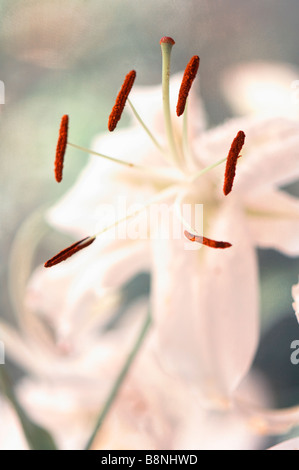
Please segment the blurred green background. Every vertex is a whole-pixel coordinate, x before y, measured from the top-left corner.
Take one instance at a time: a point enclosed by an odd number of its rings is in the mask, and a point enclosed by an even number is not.
[[[53,177],[53,161],[60,118],[63,114],[69,114],[71,119],[70,140],[87,147],[95,134],[105,129],[114,98],[125,74],[133,68],[137,69],[139,86],[160,83],[161,64],[159,41],[163,35],[171,36],[177,41],[173,54],[173,72],[182,70],[191,56],[197,53],[201,58],[201,92],[209,120],[209,126],[213,126],[234,115],[221,93],[221,78],[227,68],[240,62],[261,60],[289,63],[299,67],[298,28],[299,0],[149,0],[0,0],[0,78],[5,84],[5,105],[0,105],[1,191],[0,219],[1,255],[1,315],[11,319],[12,307],[9,299],[7,270],[12,243],[21,226],[31,213],[42,206],[49,206],[72,185],[88,157],[75,150],[69,151],[63,184],[57,185]],[[299,338],[299,329],[292,309],[291,286],[297,282],[299,271],[298,259],[289,259],[269,249],[259,253],[261,280],[261,309],[263,322],[263,337],[256,361],[256,366],[266,371],[276,390],[278,404],[284,406],[299,403],[299,366],[292,366],[289,360],[291,340]],[[46,255],[60,250],[62,235],[52,233],[44,242],[35,259],[36,264],[44,261]],[[299,184],[294,184],[286,189],[299,197]],[[143,282],[135,285],[142,290],[147,288],[149,278],[143,277]]]

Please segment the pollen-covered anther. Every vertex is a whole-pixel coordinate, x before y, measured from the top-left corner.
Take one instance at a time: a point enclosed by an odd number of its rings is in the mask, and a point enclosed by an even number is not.
[[[64,261],[76,253],[92,244],[96,238],[96,237],[92,236],[94,237],[86,237],[83,239],[73,244],[61,251],[53,257],[47,261],[44,265],[45,268],[51,267]]]
[[[227,157],[225,173],[223,191],[224,195],[228,195],[231,192],[235,176],[236,170],[237,161],[240,156],[240,152],[244,144],[245,140],[245,134],[243,131],[239,131],[237,135],[233,141]]]
[[[120,119],[128,97],[134,83],[136,76],[136,71],[132,69],[126,76],[121,89],[118,94],[114,105],[109,117],[108,124],[108,130],[111,132],[116,128],[117,124]]]
[[[183,77],[179,93],[176,110],[178,116],[182,115],[185,109],[187,98],[193,82],[196,76],[199,67],[200,59],[198,56],[193,56],[190,60],[186,67]]]
[[[68,124],[69,120],[68,115],[64,115],[61,120],[60,128],[59,132],[59,136],[56,149],[55,165],[54,168],[55,178],[57,182],[61,182],[62,178],[63,170],[64,157],[66,149],[67,144],[68,132]]]
[[[192,234],[186,230],[184,232],[185,237],[189,240],[193,242],[196,242],[209,247],[219,249],[224,249],[228,248],[232,246],[232,244],[228,242],[218,241],[202,236]]]

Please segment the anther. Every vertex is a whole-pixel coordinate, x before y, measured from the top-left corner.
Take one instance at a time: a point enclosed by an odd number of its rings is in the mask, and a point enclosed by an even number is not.
[[[223,189],[224,195],[228,195],[231,192],[234,180],[236,169],[237,161],[240,155],[239,155],[245,141],[245,134],[243,131],[239,131],[237,135],[233,141],[230,148],[227,159],[225,173],[224,184]]]
[[[64,115],[61,120],[60,128],[59,132],[59,136],[56,149],[55,166],[54,170],[55,176],[55,178],[57,182],[61,182],[62,178],[64,158],[65,153],[67,144],[68,130],[68,124],[69,120],[68,115]]]
[[[135,70],[131,70],[126,76],[123,84],[119,92],[112,110],[109,117],[108,124],[108,130],[112,132],[116,128],[117,124],[120,119],[127,100],[129,94],[131,90],[135,80],[136,74]]]
[[[176,110],[178,116],[182,115],[184,111],[188,95],[193,82],[196,76],[199,66],[200,60],[198,56],[193,56],[190,60],[186,67],[183,77],[179,93]]]
[[[47,261],[44,265],[45,268],[51,267],[64,261],[79,251],[87,247],[93,243],[96,238],[94,237],[87,237],[73,244],[61,251],[53,257]]]
[[[203,245],[213,248],[224,249],[228,248],[232,246],[232,244],[228,242],[218,241],[205,237],[192,234],[189,232],[185,230],[184,233],[185,237],[189,240],[193,242],[197,242]]]

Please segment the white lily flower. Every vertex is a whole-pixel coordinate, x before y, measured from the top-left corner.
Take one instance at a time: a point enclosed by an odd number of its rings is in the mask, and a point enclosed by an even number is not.
[[[166,237],[155,237],[153,227],[147,240],[130,240],[108,239],[109,231],[80,256],[80,272],[84,271],[81,289],[93,286],[96,291],[116,287],[149,265],[152,275],[152,307],[160,344],[159,353],[161,361],[167,364],[174,372],[198,384],[207,401],[225,401],[249,370],[256,349],[259,331],[258,308],[258,275],[255,247],[274,248],[290,256],[299,255],[299,204],[297,199],[279,190],[278,186],[296,180],[299,175],[299,123],[290,119],[245,118],[233,120],[206,132],[200,132],[204,125],[202,108],[194,95],[189,96],[188,143],[186,137],[186,129],[177,117],[171,116],[173,135],[169,137],[170,122],[167,115],[163,123],[163,111],[161,107],[161,87],[132,90],[131,98],[135,108],[144,114],[146,123],[161,145],[170,149],[167,158],[171,163],[168,175],[175,180],[179,189],[172,195],[166,192],[174,183],[157,176],[160,169],[164,176],[166,166],[163,155],[136,121],[116,134],[104,134],[97,138],[93,146],[96,151],[141,165],[148,165],[157,175],[132,168],[121,168],[93,156],[74,186],[50,212],[48,219],[53,226],[78,236],[94,233],[94,227],[105,215],[102,204],[115,204],[120,197],[129,202],[144,202],[166,189],[164,201],[169,202],[170,210],[178,193],[187,200],[203,204],[204,216],[204,235],[226,240],[234,246],[226,250],[214,250],[205,246],[196,252],[186,250],[186,241],[176,239],[169,230]],[[224,169],[218,167],[197,178],[203,168],[212,166],[225,156],[239,128],[245,131],[246,141],[237,170],[237,176],[232,193],[225,198],[221,193]],[[170,82],[170,103],[176,102],[180,81],[177,75]],[[76,269],[76,262],[68,261],[69,269]]]
[[[169,63],[164,51],[163,93],[164,109],[161,105],[161,87],[133,90],[131,96],[134,119],[130,127],[111,134],[104,133],[95,140],[93,148],[103,158],[91,156],[90,161],[74,186],[48,214],[48,220],[54,226],[75,236],[89,236],[96,241],[83,252],[60,266],[50,268],[62,278],[72,276],[72,301],[81,299],[86,291],[94,291],[98,296],[121,285],[142,270],[150,269],[152,276],[151,298],[156,356],[162,366],[176,378],[190,385],[200,398],[202,405],[212,408],[237,408],[262,430],[284,429],[299,422],[298,408],[277,412],[257,407],[238,395],[238,387],[250,368],[256,350],[259,333],[258,302],[258,273],[255,247],[274,248],[289,256],[297,256],[299,252],[299,201],[276,188],[293,181],[299,177],[299,123],[290,119],[280,118],[274,119],[254,118],[233,120],[215,129],[204,132],[203,111],[192,91],[188,99],[188,127],[186,116],[182,118],[174,117],[170,107],[177,98],[181,80],[178,75],[169,81]],[[183,215],[183,201],[192,201],[192,207],[203,203],[204,232],[197,235],[230,242],[233,246],[222,251],[204,245],[200,250],[189,250],[186,246],[194,247],[191,241],[174,236],[179,225],[181,232],[197,230]],[[222,193],[224,169],[220,169],[219,164],[226,157],[232,141],[241,128],[247,139],[238,163],[237,176],[232,193],[225,197]],[[147,209],[156,202],[166,203],[170,214],[174,209],[180,216],[170,225],[163,219],[160,225],[148,224],[147,211],[139,208],[128,215],[127,209],[134,203],[143,203]],[[147,237],[140,239],[128,236],[127,226],[122,239],[110,235],[114,229],[132,218],[134,214],[140,217],[140,226],[147,224]],[[126,207],[120,207],[116,224],[107,213],[107,206],[112,207],[125,201]],[[145,117],[142,127],[136,109]]]

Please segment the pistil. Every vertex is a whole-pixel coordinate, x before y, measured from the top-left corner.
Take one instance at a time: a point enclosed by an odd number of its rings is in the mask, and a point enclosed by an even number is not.
[[[163,103],[164,117],[165,127],[168,143],[170,149],[171,155],[173,159],[175,164],[179,166],[180,162],[180,157],[177,148],[174,136],[172,123],[171,118],[170,106],[169,91],[170,67],[171,51],[173,46],[175,42],[172,38],[168,37],[163,37],[160,41],[161,48],[162,54],[162,93]]]

